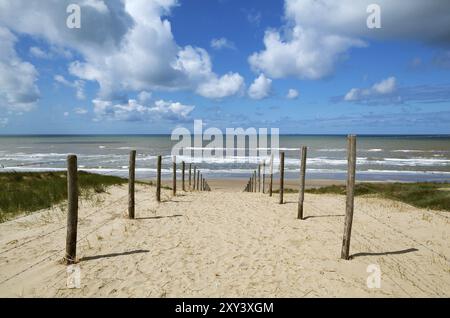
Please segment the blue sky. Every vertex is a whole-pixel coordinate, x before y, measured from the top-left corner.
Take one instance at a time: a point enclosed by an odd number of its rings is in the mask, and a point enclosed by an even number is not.
[[[278,0],[274,1],[240,0],[134,0],[112,1],[0,0],[0,112],[0,134],[113,134],[170,133],[174,127],[183,126],[191,128],[194,119],[201,119],[209,127],[277,127],[283,133],[326,134],[330,133],[387,134],[450,134],[450,4],[439,0],[349,1]],[[81,29],[71,29],[66,26],[67,6],[72,3],[80,6]],[[382,29],[369,29],[366,22],[368,15],[367,6],[374,2],[379,4]]]

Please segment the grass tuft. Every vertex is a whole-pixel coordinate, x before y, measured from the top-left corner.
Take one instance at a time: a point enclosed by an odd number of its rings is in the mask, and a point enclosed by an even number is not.
[[[425,208],[435,210],[441,210],[450,211],[450,183],[358,183],[355,187],[355,196],[368,195],[379,195],[382,197],[403,202],[419,208]],[[321,194],[337,194],[346,195],[346,186],[331,186],[305,190],[306,193]]]
[[[9,173],[0,173],[0,183],[2,186],[2,191],[0,191],[0,222],[3,222],[14,217],[19,214],[26,213],[30,213],[39,210],[49,208],[56,204],[61,203],[67,198],[67,181],[65,172],[24,173],[13,172]],[[78,175],[79,189],[80,196],[86,196],[93,192],[98,193],[104,193],[109,186],[126,183],[128,181],[121,178],[87,173],[79,171]]]

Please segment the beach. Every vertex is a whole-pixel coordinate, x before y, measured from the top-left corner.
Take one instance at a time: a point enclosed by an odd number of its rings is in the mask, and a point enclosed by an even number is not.
[[[400,202],[369,196],[356,197],[350,254],[351,260],[340,259],[345,211],[345,196],[328,194],[305,194],[305,220],[296,219],[298,194],[285,194],[285,205],[278,204],[278,195],[269,198],[268,194],[243,192],[245,180],[225,181],[214,179],[209,181],[212,192],[184,192],[180,190],[175,198],[169,190],[163,190],[161,204],[155,201],[155,187],[144,184],[136,184],[136,220],[127,219],[127,185],[109,187],[106,192],[80,200],[78,231],[77,269],[80,275],[79,288],[68,288],[68,269],[61,261],[64,255],[66,232],[66,208],[64,204],[0,224],[0,297],[316,297],[450,297],[450,225],[448,212],[420,209]],[[381,285],[377,288],[369,288],[367,281],[374,266],[380,269]]]

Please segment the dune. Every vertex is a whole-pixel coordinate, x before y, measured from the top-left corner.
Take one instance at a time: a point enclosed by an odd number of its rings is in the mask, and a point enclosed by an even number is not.
[[[245,183],[233,186],[216,180],[211,182],[212,192],[180,192],[173,198],[168,190],[163,190],[163,202],[158,204],[155,199],[155,187],[138,183],[136,190],[136,220],[126,218],[127,204],[127,185],[110,187],[106,193],[99,194],[80,202],[76,269],[80,274],[80,288],[71,288],[67,283],[73,276],[74,267],[69,270],[61,261],[65,250],[66,218],[64,206],[42,211],[0,224],[0,297],[314,297],[450,297],[450,226],[448,213],[415,208],[403,203],[372,197],[356,197],[351,248],[352,259],[348,261],[340,259],[344,221],[345,197],[337,195],[321,195],[305,194],[305,220],[296,220],[297,194],[285,194],[286,203],[279,206],[276,194],[272,198],[265,194],[242,192]],[[367,281],[374,264],[381,270],[381,288],[368,288]]]

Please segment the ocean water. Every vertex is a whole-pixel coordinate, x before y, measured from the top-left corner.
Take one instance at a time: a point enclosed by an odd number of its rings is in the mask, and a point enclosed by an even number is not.
[[[0,136],[0,171],[59,171],[65,169],[67,154],[78,154],[79,169],[90,172],[127,177],[128,171],[128,157],[131,149],[137,150],[136,174],[139,179],[155,178],[156,172],[156,159],[158,155],[163,155],[163,178],[169,178],[171,174],[171,150],[176,141],[171,141],[169,135],[158,135],[134,136]],[[357,136],[357,180],[404,181],[450,181],[450,136]],[[307,179],[345,179],[347,163],[346,158],[346,136],[316,136],[290,135],[280,137],[279,150],[286,153],[285,171],[287,178],[299,178],[300,146],[308,146]],[[207,178],[247,178],[259,162],[269,158],[254,156],[236,156],[223,158],[207,157],[200,160],[196,160],[196,164]],[[190,154],[186,156],[178,156],[177,161],[191,162]],[[278,161],[274,162],[274,173],[278,171]],[[191,152],[196,148],[185,149]],[[249,154],[249,149],[245,148],[246,154]]]

